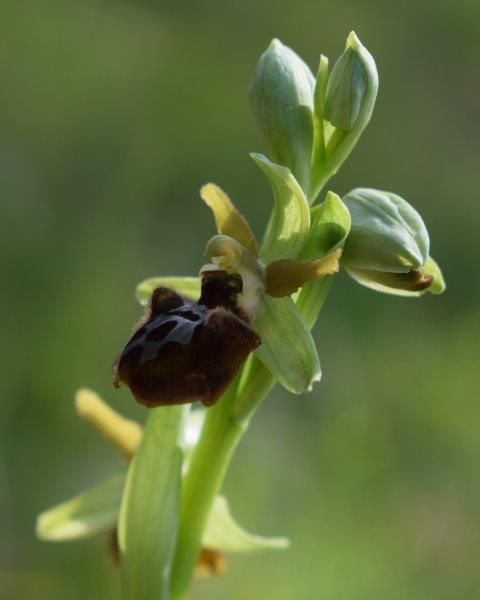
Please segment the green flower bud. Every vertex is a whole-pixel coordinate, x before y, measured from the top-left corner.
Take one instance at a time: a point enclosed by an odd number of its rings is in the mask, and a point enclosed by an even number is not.
[[[373,270],[391,273],[406,273],[417,270],[425,264],[429,251],[429,236],[421,216],[402,198],[392,193],[366,188],[358,188],[346,195],[343,200],[351,215],[351,230],[345,244],[342,262],[349,268]]]
[[[355,33],[351,32],[347,38],[345,50],[328,76],[328,61],[322,56],[320,61],[314,98],[315,131],[309,199],[315,199],[328,180],[335,174],[354,148],[371,117],[375,103],[378,89],[378,75],[374,59],[370,53],[361,43]]]
[[[351,215],[351,231],[345,242],[342,262],[350,276],[362,285],[379,292],[405,296],[418,296],[427,291],[440,295],[445,289],[445,282],[440,268],[429,254],[429,237],[421,216],[402,198],[394,194],[366,188],[358,188],[346,195],[343,200]]]
[[[349,131],[354,127],[360,116],[362,109],[366,109],[369,119],[374,102],[366,102],[367,87],[374,88],[375,95],[378,84],[378,78],[374,61],[370,54],[360,43],[353,31],[348,37],[345,50],[334,66],[328,80],[324,111],[325,117],[332,125],[338,129]]]
[[[304,191],[308,194],[313,137],[313,95],[315,80],[309,68],[297,54],[278,40],[274,39],[261,57],[256,67],[250,90],[250,99],[257,128],[268,149],[270,159],[274,162],[290,169]]]

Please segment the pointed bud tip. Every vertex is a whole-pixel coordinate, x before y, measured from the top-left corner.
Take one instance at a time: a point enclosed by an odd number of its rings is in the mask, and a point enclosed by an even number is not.
[[[437,295],[439,295],[445,292],[447,286],[446,285],[445,281],[441,275],[434,275],[430,277],[432,277],[432,281],[430,285],[429,290],[432,294]]]
[[[347,37],[346,44],[346,48],[351,48],[355,50],[359,48],[362,45],[358,37],[355,32],[355,31],[352,30]]]
[[[279,50],[283,49],[284,46],[282,42],[277,38],[273,38],[270,43],[268,47],[268,50],[279,51]]]

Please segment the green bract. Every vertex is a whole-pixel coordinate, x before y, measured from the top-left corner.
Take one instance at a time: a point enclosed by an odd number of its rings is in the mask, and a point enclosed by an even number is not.
[[[309,170],[313,139],[313,93],[315,81],[310,69],[297,54],[275,38],[257,63],[250,90],[250,100],[256,125],[273,161],[289,168],[304,190],[308,190],[310,175]]]
[[[120,510],[118,528],[118,540],[121,553],[121,565],[123,589],[123,597],[127,600],[150,600],[153,596],[167,599],[178,528],[178,518],[181,483],[181,471],[183,456],[181,445],[182,423],[182,406],[156,408],[150,412],[141,443],[129,467]]]

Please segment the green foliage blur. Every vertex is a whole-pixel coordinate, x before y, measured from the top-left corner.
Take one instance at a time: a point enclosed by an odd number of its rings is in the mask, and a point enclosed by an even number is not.
[[[309,396],[293,397],[277,389],[260,410],[233,463],[225,486],[235,515],[246,527],[264,534],[286,534],[294,541],[290,552],[232,558],[222,578],[196,582],[194,599],[357,600],[472,600],[480,597],[480,408],[478,403],[480,314],[478,273],[480,204],[478,104],[479,100],[480,4],[474,0],[420,0],[414,3],[376,0],[323,2],[96,0],[3,0],[0,4],[0,238],[2,242],[2,372],[0,392],[0,599],[68,600],[118,598],[119,585],[108,556],[106,539],[59,545],[38,542],[34,536],[35,513],[101,480],[122,466],[115,451],[74,414],[73,395],[78,386],[90,386],[123,413],[143,420],[145,413],[124,390],[114,391],[110,378],[111,364],[141,312],[133,297],[134,286],[145,277],[160,274],[197,274],[205,242],[214,232],[211,216],[197,194],[204,182],[214,181],[227,191],[259,232],[273,203],[268,185],[247,152],[264,150],[253,127],[247,92],[256,61],[273,36],[294,48],[315,69],[321,51],[334,62],[352,28],[375,56],[380,75],[380,90],[374,116],[356,150],[328,187],[342,195],[357,186],[370,186],[400,193],[423,214],[432,238],[432,253],[443,267],[448,287],[444,296],[403,299],[373,293],[341,275],[335,283],[315,332],[325,377]]]

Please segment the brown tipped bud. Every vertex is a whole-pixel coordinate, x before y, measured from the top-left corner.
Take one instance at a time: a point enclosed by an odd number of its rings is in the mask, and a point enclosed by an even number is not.
[[[157,288],[153,293],[144,317],[114,365],[113,382],[117,388],[122,382],[129,387],[136,400],[150,408],[165,405],[182,404],[199,400],[207,406],[214,404],[231,382],[251,351],[261,344],[260,338],[236,309],[235,302],[236,296],[241,290],[241,280],[222,271],[205,273],[202,285],[202,296],[198,303],[186,299],[167,288]]]

